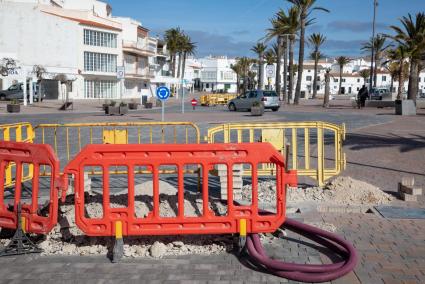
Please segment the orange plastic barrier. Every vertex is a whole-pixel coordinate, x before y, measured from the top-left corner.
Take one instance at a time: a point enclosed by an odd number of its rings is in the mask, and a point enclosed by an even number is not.
[[[245,144],[197,144],[179,145],[173,144],[163,145],[88,145],[65,167],[64,174],[72,174],[75,178],[75,197],[76,223],[83,232],[90,236],[122,236],[198,234],[226,234],[243,232],[250,233],[260,233],[273,232],[285,222],[285,185],[296,185],[297,179],[295,171],[286,172],[283,158],[270,143],[247,143]],[[216,216],[209,207],[208,178],[209,171],[219,164],[225,164],[231,170],[234,164],[250,164],[252,168],[252,204],[248,206],[241,206],[233,202],[233,172],[229,170],[227,174],[227,212],[225,216]],[[274,163],[276,167],[276,181],[277,207],[276,214],[270,215],[262,215],[258,208],[257,167],[259,163]],[[184,212],[184,190],[183,171],[184,165],[202,165],[202,190],[203,208],[201,216],[193,217],[185,217]],[[160,204],[159,187],[159,166],[172,164],[178,168],[178,186],[177,190],[178,210],[176,217],[161,217],[159,213]],[[85,214],[85,200],[84,167],[101,167],[103,178],[103,216],[99,218],[88,218]],[[137,166],[144,166],[152,172],[153,179],[153,209],[145,218],[137,218],[135,212],[135,192],[134,173]],[[111,208],[109,182],[110,174],[109,167],[126,167],[128,176],[128,206],[121,208]]]
[[[50,232],[57,222],[58,206],[58,192],[60,183],[59,174],[60,169],[58,160],[52,149],[49,145],[39,145],[27,143],[0,141],[0,227],[7,228],[16,229],[18,225],[17,214],[18,203],[21,203],[22,207],[21,217],[24,231],[32,233],[43,234]],[[49,187],[50,194],[47,206],[39,205],[40,172],[40,167],[46,168],[50,168]],[[16,166],[14,171],[15,181],[12,185],[5,185],[4,181],[5,179],[6,167],[12,163]],[[33,184],[29,187],[30,195],[28,193],[23,180],[23,173],[25,167],[32,169],[32,179],[25,181]],[[6,191],[13,195],[13,199],[4,197]],[[24,189],[29,196],[25,199],[21,198]],[[44,212],[40,212],[41,207],[45,207]]]

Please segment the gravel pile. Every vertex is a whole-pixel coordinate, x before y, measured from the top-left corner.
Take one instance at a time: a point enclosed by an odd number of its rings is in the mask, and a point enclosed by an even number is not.
[[[144,257],[149,256],[157,258],[170,255],[205,254],[203,255],[217,254],[231,250],[233,246],[233,242],[231,236],[186,236],[164,237],[153,237],[134,237],[125,238],[124,253],[124,257]],[[61,212],[58,224],[46,237],[38,246],[44,250],[43,255],[87,255],[106,254],[112,250],[114,241],[112,238],[98,237],[87,237],[75,224],[75,215],[73,195],[67,197],[66,203],[60,207]],[[86,217],[93,218],[101,218],[103,213],[102,206],[102,196],[94,193],[85,196],[86,203]],[[202,213],[202,196],[198,194],[185,193],[185,214],[188,216],[200,216]],[[174,217],[177,213],[177,196],[160,194],[160,215],[164,217]],[[140,196],[136,196],[136,215],[141,218],[147,216],[152,207],[152,198],[146,195]],[[116,208],[125,206],[128,199],[126,195],[110,196],[111,207]],[[210,200],[209,207],[218,215],[226,212],[226,207],[217,200]]]
[[[328,183],[324,188],[319,187],[297,188],[289,188],[287,192],[287,202],[296,202],[313,201],[327,203],[331,203],[337,205],[350,205],[354,206],[365,205],[375,205],[386,204],[392,201],[395,198],[384,192],[377,187],[362,181],[357,180],[350,177],[337,177],[337,178]],[[276,190],[275,182],[271,181],[264,181],[259,184],[259,202],[269,203],[273,204],[275,202]],[[243,197],[251,201],[251,185],[247,185],[243,187]]]

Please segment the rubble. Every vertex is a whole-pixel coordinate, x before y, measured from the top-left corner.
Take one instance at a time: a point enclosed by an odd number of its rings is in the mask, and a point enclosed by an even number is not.
[[[394,200],[394,197],[384,192],[377,187],[362,181],[357,180],[350,177],[338,177],[328,183],[325,187],[289,188],[287,192],[287,203],[295,202],[313,201],[321,203],[329,203],[337,205],[350,205],[354,206],[363,205],[375,205],[386,204]],[[275,204],[276,188],[275,182],[270,181],[259,182],[259,202]],[[251,185],[247,185],[243,187],[243,196],[250,201],[251,199]]]

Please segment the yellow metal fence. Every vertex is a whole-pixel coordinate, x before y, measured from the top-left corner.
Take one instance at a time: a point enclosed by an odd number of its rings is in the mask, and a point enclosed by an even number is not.
[[[215,127],[209,129],[206,139],[209,143],[216,143],[269,142],[284,155],[288,146],[290,154],[288,168],[297,170],[300,176],[306,176],[315,179],[319,185],[323,185],[326,180],[337,175],[345,168],[346,162],[345,154],[343,153],[342,144],[345,137],[345,125],[339,126],[334,124],[321,122],[287,122],[283,123],[253,123],[225,124]],[[269,175],[275,168],[271,165],[263,167],[259,172],[260,175]]]
[[[200,98],[200,104],[203,106],[208,106],[223,105],[227,105],[228,102],[232,99],[236,97],[236,95],[234,94],[208,94],[206,95],[202,95]]]
[[[288,146],[290,151],[288,168],[297,170],[300,176],[305,176],[315,179],[321,186],[328,179],[339,174],[346,167],[346,159],[341,145],[345,139],[345,125],[338,126],[334,124],[321,122],[286,122],[284,123],[251,123],[223,124],[209,129],[205,140],[209,143],[269,142],[284,155]],[[125,123],[102,123],[42,124],[33,128],[29,123],[24,123],[0,125],[0,140],[35,143],[50,144],[61,161],[70,161],[86,144],[150,144],[177,143],[181,144],[200,143],[200,131],[197,125],[189,122],[129,122]],[[14,164],[10,163],[6,168],[5,179],[5,186],[14,184]],[[259,171],[259,175],[268,175],[275,170],[273,165],[264,165]],[[32,178],[32,164],[22,174],[27,180]]]
[[[16,123],[14,124],[8,124],[0,125],[0,140],[7,141],[24,142],[33,143],[34,134],[32,126],[30,123]],[[5,170],[5,178],[4,183],[5,187],[11,187],[14,183],[14,178],[16,167],[14,163],[11,162],[6,165]],[[32,178],[33,169],[33,165],[29,165],[22,168],[22,176],[24,181]]]
[[[172,144],[181,143],[179,144],[200,143],[200,133],[199,129],[195,124],[188,122],[125,122],[123,123],[84,123],[62,124],[40,124],[34,128],[35,134],[35,140],[37,143],[50,144],[61,161],[64,160],[68,161],[78,154],[85,145],[92,144],[165,144],[165,143]]]

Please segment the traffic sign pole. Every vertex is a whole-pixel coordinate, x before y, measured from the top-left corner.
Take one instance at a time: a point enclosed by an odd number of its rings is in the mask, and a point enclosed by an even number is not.
[[[165,101],[163,100],[161,100],[162,112],[162,122],[166,121],[165,120]]]
[[[162,121],[166,120],[165,119],[165,101],[169,99],[170,95],[171,94],[169,89],[166,87],[159,87],[156,92],[157,97],[160,101],[161,99],[162,117]]]
[[[183,85],[184,81],[182,78],[181,84],[182,100],[182,114],[186,113],[185,112],[184,105],[185,94],[184,91],[184,87]]]

